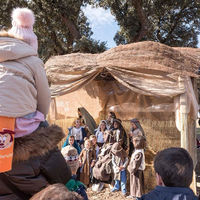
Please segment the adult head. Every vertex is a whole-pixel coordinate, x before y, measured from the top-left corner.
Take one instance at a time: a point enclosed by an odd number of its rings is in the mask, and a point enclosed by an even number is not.
[[[172,148],[168,148],[161,151],[157,153],[157,154],[154,161],[154,166],[157,178],[157,183],[158,185],[162,185],[170,187],[189,187],[192,181],[193,173],[193,162],[191,157],[187,151],[185,149],[176,147],[177,148],[173,147]]]
[[[111,122],[112,122],[112,120],[116,118],[116,116],[114,112],[110,112],[109,111],[107,120]]]

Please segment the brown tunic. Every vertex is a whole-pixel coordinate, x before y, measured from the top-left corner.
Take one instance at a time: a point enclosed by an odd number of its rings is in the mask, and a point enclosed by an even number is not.
[[[90,150],[86,150],[85,147],[81,152],[80,157],[79,155],[79,159],[83,165],[82,164],[80,176],[80,181],[84,183],[84,184],[88,186],[90,182],[90,172],[91,166],[90,168],[92,161],[96,161],[96,153],[94,149],[92,147]]]
[[[143,170],[139,170],[138,168],[140,167],[142,160],[143,156],[144,155],[140,152],[136,154],[134,158],[131,158],[131,160],[128,166],[128,170],[130,174],[130,195],[134,197],[141,197],[144,193],[144,179]]]

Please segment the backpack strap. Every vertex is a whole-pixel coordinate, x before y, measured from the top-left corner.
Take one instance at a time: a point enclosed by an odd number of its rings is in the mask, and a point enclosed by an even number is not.
[[[0,173],[0,178],[8,188],[12,190],[12,192],[20,198],[20,199],[25,200],[29,200],[31,196],[31,195],[26,194],[22,191],[17,188],[13,183],[9,181],[8,177],[3,173]]]

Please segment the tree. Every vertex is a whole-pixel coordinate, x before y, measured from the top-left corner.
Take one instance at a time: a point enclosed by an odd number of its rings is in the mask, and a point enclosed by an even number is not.
[[[70,0],[2,0],[0,3],[0,9],[1,13],[0,20],[1,28],[8,29],[11,25],[10,15],[13,8],[18,7],[28,7],[33,10],[36,18],[36,23],[34,27],[34,31],[38,37],[39,44],[39,48],[38,52],[43,60],[47,60],[50,56],[55,55],[62,55],[68,53],[80,51],[91,53],[102,52],[106,50],[106,43],[97,41],[91,38],[92,32],[86,17],[80,8],[87,4],[87,0],[76,0],[78,1]],[[85,48],[85,42],[90,43],[90,48]]]
[[[106,9],[110,9],[112,14],[115,16],[118,23],[121,29],[115,35],[114,39],[118,45],[123,44],[140,41],[147,40],[157,41],[171,46],[181,46],[196,47],[198,43],[198,35],[200,32],[200,0],[181,0],[177,1],[171,0],[96,0],[98,1],[93,1],[93,5],[100,6]]]

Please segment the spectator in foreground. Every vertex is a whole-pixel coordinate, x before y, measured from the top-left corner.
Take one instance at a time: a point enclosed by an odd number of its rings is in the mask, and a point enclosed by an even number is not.
[[[58,183],[56,184],[50,185],[33,196],[30,200],[51,200],[49,199],[56,200],[83,200],[83,198],[75,192],[71,192],[62,184]]]
[[[157,154],[154,161],[154,167],[156,174],[156,179],[157,185],[155,189],[154,190],[138,199],[139,200],[196,200],[198,199],[193,192],[189,187],[192,181],[193,173],[193,163],[192,159],[189,154],[185,149],[181,148],[168,148],[157,153]]]

